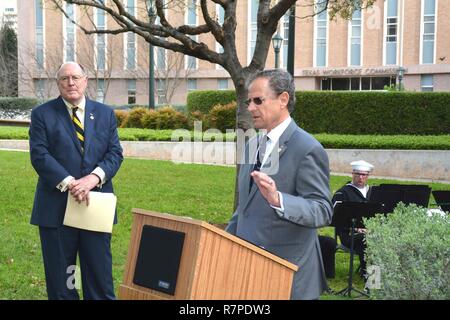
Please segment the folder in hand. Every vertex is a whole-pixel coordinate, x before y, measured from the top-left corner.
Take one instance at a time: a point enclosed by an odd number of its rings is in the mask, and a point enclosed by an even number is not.
[[[81,204],[77,203],[73,197],[69,194],[63,223],[64,225],[81,229],[93,231],[111,233],[114,219],[117,199],[113,193],[104,193],[91,191],[89,194],[89,206],[86,206],[86,202],[82,202]]]

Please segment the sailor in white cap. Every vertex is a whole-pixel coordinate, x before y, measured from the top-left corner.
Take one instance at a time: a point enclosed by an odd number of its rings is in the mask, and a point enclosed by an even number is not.
[[[351,185],[360,191],[364,198],[367,198],[367,195],[369,188],[367,185],[368,176],[375,166],[363,160],[359,160],[349,163],[352,167],[352,180]]]
[[[368,178],[374,167],[373,165],[363,160],[359,160],[350,163],[352,170],[352,181],[348,183],[337,191],[334,195],[332,201],[334,206],[339,202],[351,201],[352,202],[367,202],[370,192],[370,188],[367,184]],[[356,233],[354,239],[354,252],[359,255],[360,265],[360,273],[363,278],[366,272],[365,267],[366,265],[364,257],[365,245],[364,237],[365,229],[356,229]],[[336,228],[336,233],[338,234],[342,244],[347,247],[350,247],[350,229],[344,229]]]

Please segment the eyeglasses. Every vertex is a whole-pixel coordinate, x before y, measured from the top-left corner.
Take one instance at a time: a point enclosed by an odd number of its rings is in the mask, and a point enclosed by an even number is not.
[[[69,81],[71,78],[73,82],[77,83],[81,81],[85,76],[83,75],[74,75],[72,76],[63,76],[59,78],[60,81],[65,82],[69,82]]]
[[[250,98],[245,101],[245,103],[248,107],[252,101],[255,105],[261,105],[266,99],[262,97],[253,97],[255,98]]]
[[[359,176],[366,177],[370,175],[368,173],[356,172],[352,172],[352,174]]]

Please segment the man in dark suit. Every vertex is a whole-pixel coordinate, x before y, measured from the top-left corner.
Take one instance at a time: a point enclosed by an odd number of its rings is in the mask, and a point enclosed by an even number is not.
[[[363,160],[350,162],[352,169],[352,180],[338,190],[334,195],[332,199],[333,205],[334,205],[338,202],[352,201],[350,202],[367,202],[370,194],[370,187],[367,183],[369,175],[375,166]],[[365,243],[365,234],[366,230],[362,228],[356,228],[354,236],[354,252],[359,255],[360,265],[360,274],[364,279],[366,272],[366,264],[364,256],[366,246]],[[348,248],[351,246],[351,242],[350,229],[336,228],[336,232],[340,239],[342,244]]]
[[[77,202],[89,205],[89,190],[113,193],[112,179],[118,171],[123,159],[116,126],[116,120],[113,110],[103,104],[89,100],[84,95],[87,85],[87,77],[82,66],[74,62],[69,62],[62,65],[57,74],[57,83],[60,93],[59,97],[39,106],[32,111],[29,135],[31,163],[39,176],[37,184],[31,220],[31,224],[39,226],[47,289],[48,299],[80,299],[76,288],[79,284],[73,282],[77,256],[79,255],[83,293],[84,299],[115,299],[112,275],[111,234],[84,230],[63,226],[66,204],[69,196],[74,197]]]
[[[332,209],[329,186],[329,166],[327,154],[319,142],[306,132],[298,127],[290,116],[295,106],[295,91],[294,80],[290,74],[281,70],[267,70],[259,73],[249,81],[248,92],[248,110],[252,115],[255,128],[268,133],[249,141],[245,149],[250,158],[250,163],[241,163],[238,181],[239,194],[238,205],[227,227],[227,231],[251,242],[299,266],[293,280],[291,299],[318,299],[321,293],[328,288],[321,256],[321,252],[316,228],[330,224],[332,217]],[[253,147],[258,142],[259,147]]]

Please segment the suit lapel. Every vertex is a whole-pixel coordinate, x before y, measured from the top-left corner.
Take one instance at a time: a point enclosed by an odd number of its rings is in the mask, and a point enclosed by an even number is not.
[[[289,125],[280,137],[278,142],[278,146],[276,146],[272,149],[271,154],[269,158],[273,159],[277,158],[280,163],[282,157],[286,151],[289,140],[297,128],[296,123],[292,120]],[[245,203],[243,209],[244,214],[248,214],[245,210],[256,193],[258,189],[257,185],[254,183],[251,189],[246,202]],[[250,166],[248,170],[247,179],[248,183],[247,184],[247,191],[251,177],[250,176],[252,166]],[[264,170],[265,165],[261,169],[262,172],[266,172]]]
[[[60,96],[56,101],[55,107],[56,113],[61,122],[66,130],[69,136],[72,140],[75,145],[78,151],[82,156],[82,152],[81,147],[76,136],[75,130],[73,125],[72,120],[67,110],[67,108],[64,102]]]
[[[86,102],[84,118],[84,134],[85,142],[84,140],[85,148],[85,153],[86,153],[88,149],[90,144],[94,126],[95,116],[95,109],[93,104],[92,101],[86,98]]]

